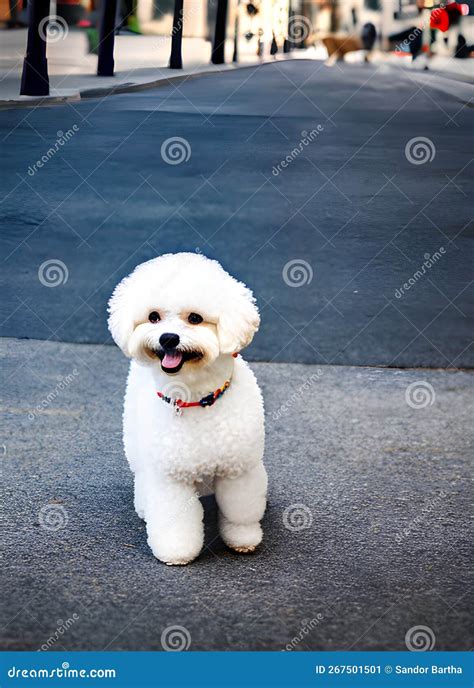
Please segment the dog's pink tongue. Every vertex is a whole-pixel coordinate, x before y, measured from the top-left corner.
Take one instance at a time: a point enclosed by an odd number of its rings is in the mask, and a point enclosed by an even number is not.
[[[166,368],[171,369],[177,367],[181,363],[182,357],[182,352],[175,352],[173,353],[165,353],[165,354],[162,360],[162,365]]]

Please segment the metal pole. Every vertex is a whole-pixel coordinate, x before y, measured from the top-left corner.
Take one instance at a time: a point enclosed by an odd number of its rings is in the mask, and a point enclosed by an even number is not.
[[[284,40],[283,49],[283,53],[287,53],[291,52],[291,38],[290,36],[292,24],[291,22],[292,18],[292,13],[291,0],[288,0],[288,19],[287,34]]]
[[[183,26],[183,0],[175,0],[173,22],[171,46],[171,52],[169,66],[172,69],[182,69],[183,65],[182,60],[182,48]]]
[[[225,61],[225,50],[226,30],[227,18],[228,0],[218,0],[216,19],[214,41],[212,52],[211,61],[214,64],[223,64]]]
[[[232,61],[237,64],[238,60],[238,47],[240,28],[240,0],[237,0],[236,12],[235,16],[234,29],[234,49]]]
[[[24,59],[20,91],[20,95],[39,96],[45,96],[49,95],[49,81],[47,65],[46,50],[47,23],[49,16],[49,0],[29,0],[28,5],[28,30],[26,55]]]
[[[98,50],[99,49],[97,76],[114,76],[114,47],[116,23],[117,5],[117,0],[102,0],[103,4],[100,30],[100,34]]]

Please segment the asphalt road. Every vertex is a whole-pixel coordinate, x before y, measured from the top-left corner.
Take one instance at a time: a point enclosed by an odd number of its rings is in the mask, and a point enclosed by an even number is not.
[[[58,107],[0,111],[4,139],[2,333],[3,389],[1,443],[7,521],[3,581],[3,646],[12,649],[53,649],[161,650],[169,628],[177,625],[192,649],[403,650],[415,626],[428,627],[428,643],[441,650],[469,649],[467,516],[472,374],[459,368],[472,366],[471,228],[468,207],[468,111],[461,98],[423,87],[392,67],[346,66],[329,69],[316,62],[297,61],[190,80],[179,86]],[[136,264],[164,251],[202,250],[254,288],[262,310],[262,327],[248,353],[264,393],[267,412],[266,464],[271,482],[264,543],[256,554],[245,558],[226,550],[216,533],[214,502],[207,498],[206,547],[200,558],[188,568],[169,568],[153,559],[132,504],[132,484],[121,443],[121,411],[127,361],[110,343],[105,325],[105,304],[114,284]],[[175,165],[165,162],[161,146],[170,137],[181,137],[187,160]],[[409,140],[422,136],[430,160],[414,165],[404,151]],[[449,367],[457,370],[406,370],[356,366]],[[74,133],[51,154],[47,152],[68,129]],[[43,267],[48,260],[62,261],[58,274]],[[413,284],[397,297],[396,293],[412,276]],[[435,255],[432,267],[413,277]],[[292,261],[303,261],[302,269],[292,270]],[[311,142],[298,145],[314,129]]]
[[[154,559],[147,545],[143,524],[133,511],[132,479],[122,451],[121,409],[127,362],[118,350],[105,346],[2,340],[3,383],[3,505],[7,513],[3,535],[2,598],[2,648],[14,649],[97,650],[163,650],[167,628],[178,625],[193,650],[392,650],[406,650],[406,634],[416,626],[425,626],[425,642],[439,650],[467,650],[471,648],[469,601],[470,542],[469,513],[470,438],[472,373],[465,372],[371,369],[285,364],[253,363],[265,397],[267,416],[266,463],[270,479],[269,506],[264,521],[265,540],[255,555],[241,556],[227,550],[216,533],[214,502],[206,498],[206,547],[198,560],[186,567],[168,567]],[[406,397],[408,385],[424,383],[425,395]]]
[[[431,88],[438,78],[426,76],[426,84],[388,66],[336,66],[330,70],[317,61],[285,62],[188,80],[180,85],[57,107],[1,111],[4,280],[2,306],[3,336],[99,343],[108,341],[104,307],[114,285],[138,263],[166,251],[199,250],[215,258],[254,289],[262,309],[263,325],[248,354],[252,360],[365,365],[472,367],[472,228],[468,192],[472,168],[468,133],[470,112],[466,99]],[[56,289],[48,288],[37,278],[44,261],[63,261],[68,279]],[[168,165],[161,152],[164,141],[177,136],[184,140],[186,161]],[[55,144],[67,131],[73,131],[64,144]],[[303,261],[303,270],[292,270],[293,261]],[[406,145],[422,136],[421,148]],[[304,131],[313,140],[304,145]]]

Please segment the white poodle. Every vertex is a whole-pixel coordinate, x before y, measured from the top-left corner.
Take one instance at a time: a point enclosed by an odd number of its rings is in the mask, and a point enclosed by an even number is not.
[[[197,254],[181,253],[164,255],[140,265],[116,287],[109,304],[109,328],[114,340],[131,361],[124,404],[124,448],[135,479],[135,510],[146,521],[149,546],[157,558],[168,564],[186,564],[198,556],[203,546],[203,509],[198,496],[214,492],[218,504],[220,533],[226,544],[238,552],[252,552],[262,540],[261,520],[266,506],[267,477],[262,461],[264,446],[264,414],[262,398],[255,376],[238,352],[250,343],[259,325],[259,316],[251,290],[224,271],[218,262]]]

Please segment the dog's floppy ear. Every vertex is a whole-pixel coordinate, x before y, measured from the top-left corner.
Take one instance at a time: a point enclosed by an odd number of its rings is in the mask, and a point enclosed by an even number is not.
[[[227,354],[237,352],[249,345],[260,324],[260,316],[252,292],[242,283],[231,278],[233,283],[231,286],[229,295],[226,301],[225,309],[220,314],[217,327],[220,349],[221,353]]]
[[[109,315],[108,322],[108,328],[115,342],[126,355],[129,356],[128,347],[128,341],[133,332],[133,322],[130,316],[130,309],[127,307],[129,299],[130,277],[126,277],[115,288],[108,304],[108,311]]]

